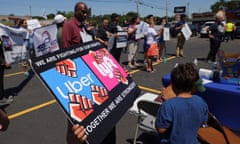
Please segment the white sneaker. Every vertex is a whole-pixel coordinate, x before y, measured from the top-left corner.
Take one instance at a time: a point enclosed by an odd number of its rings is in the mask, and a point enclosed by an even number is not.
[[[7,98],[4,98],[0,100],[0,106],[7,105],[13,102],[13,98],[11,97]]]
[[[142,65],[140,64],[135,62],[134,65],[134,66],[138,67]]]
[[[134,64],[133,66],[130,62],[127,67],[132,69],[136,68]]]

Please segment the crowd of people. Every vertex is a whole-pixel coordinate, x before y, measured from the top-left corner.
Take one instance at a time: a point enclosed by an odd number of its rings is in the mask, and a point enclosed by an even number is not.
[[[172,98],[164,102],[157,116],[156,127],[160,137],[159,143],[197,143],[197,131],[200,126],[207,121],[208,106],[200,97],[192,94],[196,91],[196,83],[199,79],[198,71],[195,69],[194,65],[190,63],[181,64],[174,68],[171,73],[171,89],[176,98]],[[62,49],[69,48],[95,39],[102,43],[109,51],[118,62],[120,62],[121,54],[124,48],[118,48],[117,46],[118,32],[123,30],[119,23],[119,19],[120,15],[113,13],[110,20],[104,17],[98,27],[87,23],[88,15],[88,6],[82,2],[77,2],[74,8],[74,17],[68,20],[61,14],[56,15],[53,21],[57,26],[57,39],[59,48]],[[133,69],[139,66],[138,60],[136,59],[136,55],[139,49],[144,50],[144,60],[147,73],[156,71],[153,66],[153,61],[162,62],[167,54],[162,54],[165,48],[164,29],[168,27],[167,23],[165,19],[160,20],[161,24],[159,30],[155,30],[155,20],[153,15],[148,15],[144,20],[147,24],[147,28],[141,38],[138,34],[139,26],[141,22],[140,17],[137,15],[132,17],[130,23],[126,24],[127,28],[127,36],[126,34],[127,44],[128,62],[127,66],[129,69]],[[223,15],[218,13],[216,16],[216,21],[214,25],[210,27],[208,31],[210,40],[210,50],[207,59],[210,62],[216,62],[216,54],[220,46],[224,32],[224,27],[222,23]],[[86,143],[87,137],[84,131],[84,127],[78,124],[72,125],[71,122],[68,122],[67,140],[68,144]],[[181,30],[186,25],[186,15],[182,14],[179,21],[175,27],[177,34],[176,57],[184,57],[183,49],[186,38]],[[5,64],[4,61],[3,52],[1,52],[0,64],[0,106],[9,104],[14,100],[10,97],[5,97],[4,93],[3,80]],[[9,121],[3,109],[0,109],[0,130],[4,131],[8,128]],[[116,133],[115,126],[103,141],[102,144],[112,144],[116,143]],[[26,20],[17,22],[14,28],[20,28],[27,29]],[[188,113],[188,115],[182,115],[182,113]],[[26,63],[23,66],[25,72],[25,68]]]

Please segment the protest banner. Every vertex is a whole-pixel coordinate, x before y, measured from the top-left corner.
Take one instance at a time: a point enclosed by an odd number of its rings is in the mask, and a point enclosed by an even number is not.
[[[22,62],[22,61],[27,59],[28,57],[26,46],[26,42],[27,30],[23,29],[18,29],[9,27],[0,23],[0,36],[2,40],[2,47],[5,59],[5,62],[8,64],[17,63]]]
[[[59,50],[59,47],[57,41],[57,28],[56,24],[51,24],[53,25],[48,25],[43,27],[37,28],[33,30],[33,39],[35,54],[37,56],[45,55],[45,54]]]
[[[101,43],[97,41],[93,41],[84,44],[61,50],[38,57],[31,57],[31,65],[33,70],[55,98],[71,123],[78,123],[84,126],[86,130],[86,134],[88,135],[88,142],[91,144],[99,144],[112,129],[123,115],[130,108],[140,92],[140,91],[137,85]]]

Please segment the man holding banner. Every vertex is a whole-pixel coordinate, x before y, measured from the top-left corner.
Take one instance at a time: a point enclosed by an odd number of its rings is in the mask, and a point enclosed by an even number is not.
[[[88,8],[86,4],[82,2],[77,2],[74,9],[74,18],[67,22],[65,24],[63,27],[63,31],[64,35],[62,36],[63,38],[63,48],[68,48],[73,46],[76,45],[91,41],[90,36],[88,34],[84,25],[84,23],[88,15]],[[78,142],[84,143],[87,137],[85,133],[85,131],[83,127],[77,124],[78,125],[71,126],[70,122],[68,123],[68,127],[67,140],[68,144],[73,144],[80,143]],[[102,144],[111,143],[111,144],[115,144],[116,142],[116,138],[115,126],[110,132],[104,139],[102,142]],[[81,33],[85,33],[86,34],[81,34]],[[86,143],[88,143],[87,140]]]

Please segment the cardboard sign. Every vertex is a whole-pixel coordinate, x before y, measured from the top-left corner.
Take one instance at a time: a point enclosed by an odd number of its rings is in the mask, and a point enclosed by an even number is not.
[[[140,91],[135,82],[131,79],[120,65],[111,55],[103,45],[97,41],[94,41],[81,45],[47,54],[39,57],[32,58],[32,63],[31,64],[33,69],[40,79],[52,94],[58,102],[69,120],[73,123],[78,123],[86,128],[86,133],[88,136],[88,142],[91,144],[99,144],[115,125],[124,114],[132,105],[134,101],[140,93]]]

